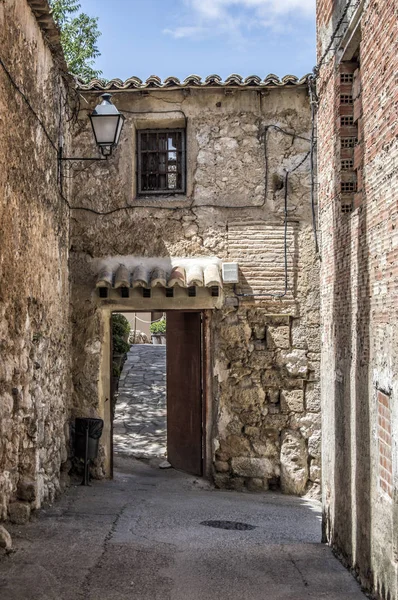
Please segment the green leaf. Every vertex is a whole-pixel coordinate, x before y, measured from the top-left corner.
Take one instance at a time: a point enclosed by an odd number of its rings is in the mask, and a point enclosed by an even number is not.
[[[84,81],[88,81],[95,78],[99,78],[102,72],[93,68],[96,58],[101,55],[97,45],[97,41],[101,34],[98,28],[98,18],[89,16],[81,12],[75,16],[72,16],[79,11],[81,7],[80,3],[75,0],[48,0],[52,9],[52,14],[55,21],[61,29],[61,42],[64,52],[65,57],[70,73],[80,78]]]

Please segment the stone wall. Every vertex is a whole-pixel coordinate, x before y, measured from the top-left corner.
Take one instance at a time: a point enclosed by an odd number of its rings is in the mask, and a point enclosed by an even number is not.
[[[235,291],[239,294],[268,293],[283,297],[237,296],[232,285],[226,285],[211,319],[212,403],[213,420],[212,443],[212,468],[216,484],[221,487],[263,489],[280,487],[290,494],[318,493],[320,478],[319,329],[318,262],[314,254],[309,187],[309,106],[306,85],[269,89],[162,89],[118,92],[113,101],[127,117],[117,154],[105,163],[97,163],[82,175],[75,174],[72,196],[72,240],[71,267],[73,280],[74,340],[74,411],[106,417],[109,371],[106,340],[110,310],[138,309],[129,300],[101,302],[95,287],[95,259],[108,256],[177,257],[215,256],[222,260],[236,260],[240,265],[240,283]],[[151,198],[137,197],[135,178],[136,128],[187,126],[187,195]],[[76,150],[90,156],[94,149],[86,113],[98,102],[98,93],[85,92],[88,104],[83,107],[75,136]],[[285,285],[284,251],[285,241],[287,256],[287,289]],[[284,224],[285,190],[287,194],[287,220]],[[110,451],[104,448],[105,470]],[[291,171],[285,189],[286,170]]]
[[[9,0],[0,4],[0,46],[4,66],[0,65],[0,251],[0,315],[0,520],[10,518],[17,522],[27,519],[32,509],[47,501],[52,501],[65,482],[63,470],[67,459],[68,405],[71,389],[69,352],[70,348],[68,260],[69,212],[58,191],[57,172],[57,145],[60,118],[66,120],[66,87],[59,73],[64,64],[59,47],[58,34],[49,15],[47,2],[35,2],[35,14],[27,1]]]
[[[397,340],[397,156],[396,83],[397,61],[396,10],[391,2],[370,1],[362,3],[363,11],[353,15],[351,23],[340,31],[344,51],[338,54],[343,60],[339,65],[333,52],[326,58],[317,84],[319,97],[318,130],[319,189],[322,244],[321,288],[322,346],[323,497],[325,534],[328,541],[354,570],[368,589],[373,589],[379,598],[397,598],[398,483]],[[338,21],[332,0],[323,0],[318,3],[319,57],[327,44],[326,31],[331,31]],[[349,154],[343,156],[342,139],[346,134],[341,122],[341,115],[352,115],[352,128],[358,141]],[[349,199],[343,195],[341,185],[347,179],[341,159],[351,158],[356,190]],[[342,109],[341,94],[352,96],[350,104]],[[351,82],[347,88],[349,78],[340,75],[351,74]]]

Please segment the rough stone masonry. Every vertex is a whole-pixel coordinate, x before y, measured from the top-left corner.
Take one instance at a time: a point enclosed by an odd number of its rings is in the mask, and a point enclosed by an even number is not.
[[[72,195],[72,226],[71,259],[74,336],[74,409],[106,417],[109,377],[107,349],[109,315],[112,310],[138,309],[130,297],[101,300],[95,287],[97,260],[105,259],[122,264],[136,256],[143,260],[209,257],[240,263],[240,283],[235,287],[226,284],[211,313],[211,380],[210,387],[212,420],[211,459],[214,481],[218,487],[259,489],[278,488],[293,495],[320,492],[319,313],[318,262],[314,252],[309,186],[310,115],[306,80],[291,79],[276,85],[274,80],[244,82],[227,84],[214,77],[201,84],[193,77],[182,84],[174,79],[166,85],[153,76],[145,86],[136,79],[108,83],[107,88],[116,92],[112,100],[126,117],[121,143],[110,161],[95,164],[89,173],[74,175]],[[187,160],[185,193],[148,196],[137,192],[137,132],[141,129],[159,129],[178,128],[186,131]],[[87,116],[103,91],[100,81],[80,88],[87,101],[80,112],[73,152],[89,153],[92,142]],[[109,462],[105,430],[102,469],[106,474]],[[153,299],[146,302],[147,310],[166,308]],[[201,307],[197,297],[190,306]],[[285,291],[285,243],[287,287]]]
[[[70,424],[75,416],[104,416],[107,399],[109,407],[109,316],[112,310],[132,308],[127,301],[102,303],[95,288],[95,262],[105,257],[216,257],[220,261],[238,261],[241,279],[236,288],[226,284],[211,309],[208,383],[211,408],[211,474],[219,487],[262,489],[279,486],[289,494],[318,493],[320,480],[319,333],[318,263],[315,256],[310,221],[308,156],[310,123],[306,80],[250,77],[245,81],[234,75],[226,83],[212,75],[203,85],[193,76],[184,85],[172,78],[164,87],[155,76],[146,87],[134,78],[120,87],[115,102],[127,118],[118,152],[111,160],[91,165],[81,174],[65,168],[61,179],[57,163],[58,142],[63,137],[66,155],[91,156],[95,151],[86,113],[97,103],[101,85],[96,82],[79,92],[87,98],[75,123],[73,111],[75,95],[67,76],[57,33],[46,0],[11,1],[0,3],[2,61],[0,83],[2,160],[0,172],[1,247],[0,490],[0,519],[23,522],[45,502],[52,502],[68,482],[70,465]],[[141,129],[178,127],[186,132],[187,152],[186,193],[148,198],[137,194],[136,161],[136,132]],[[110,475],[110,423],[107,419],[97,475]],[[276,296],[241,296],[264,293]]]
[[[8,518],[17,523],[28,520],[32,509],[40,508],[43,502],[53,501],[68,481],[69,400],[71,396],[71,380],[68,251],[69,247],[69,211],[59,192],[57,173],[57,150],[60,122],[64,123],[63,135],[68,139],[68,121],[71,107],[68,100],[69,81],[59,41],[59,34],[50,16],[47,3],[10,1],[0,3],[0,40],[2,65],[0,72],[0,279],[0,521]]]

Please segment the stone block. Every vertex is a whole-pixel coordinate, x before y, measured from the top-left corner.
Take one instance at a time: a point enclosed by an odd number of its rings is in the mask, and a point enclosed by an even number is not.
[[[227,474],[222,474],[218,473],[214,475],[214,484],[216,488],[220,489],[224,489],[229,487],[230,476]]]
[[[257,492],[261,491],[265,491],[268,490],[268,481],[260,478],[252,478],[247,481],[247,487],[249,491]]]
[[[264,340],[266,332],[266,329],[264,325],[255,325],[253,329],[253,333],[256,340]]]
[[[228,462],[224,461],[215,461],[215,468],[217,472],[224,473],[228,473],[229,471],[229,466]]]
[[[225,462],[228,460],[229,456],[227,453],[221,451],[217,451],[216,454],[216,459],[219,461]]]
[[[0,525],[0,549],[5,550],[3,551],[7,552],[11,551],[12,547],[12,540],[11,536],[4,526]]]
[[[236,457],[231,460],[233,473],[238,476],[254,478],[271,478],[275,473],[273,463],[269,459],[265,458]]]
[[[315,431],[308,439],[308,452],[310,456],[316,458],[321,456],[321,432],[319,431]]]
[[[320,412],[321,408],[320,386],[320,382],[307,382],[305,389],[305,407],[307,411],[316,413]]]
[[[278,358],[278,363],[285,368],[290,375],[300,377],[306,377],[309,368],[308,361],[305,350],[295,349],[289,352],[283,350]]]
[[[269,402],[274,403],[278,403],[280,400],[280,392],[279,388],[271,388],[267,390],[267,395]]]
[[[310,470],[309,475],[310,480],[316,483],[320,483],[321,479],[321,467],[315,464],[311,464],[310,466]]]
[[[267,339],[267,348],[273,348],[288,349],[290,346],[290,326],[282,326],[276,327],[272,326],[268,326],[266,339]]]
[[[245,485],[245,481],[243,477],[233,477],[229,480],[228,484],[228,488],[237,491],[241,491],[244,489]]]
[[[30,518],[31,508],[29,504],[25,502],[14,502],[9,505],[9,517],[11,522],[15,524],[23,524],[27,522]]]
[[[258,438],[260,433],[260,429],[258,427],[246,426],[244,430],[245,435],[252,438]]]
[[[28,478],[21,478],[19,482],[18,481],[17,494],[18,498],[25,501],[30,502],[34,501],[36,497],[36,485],[34,481]]]
[[[280,460],[281,462],[281,488],[283,493],[289,494],[300,495],[304,493],[308,479],[308,466],[306,446],[304,438],[296,431],[289,430],[282,433],[282,440]]]
[[[281,409],[283,413],[292,413],[290,412],[298,413],[302,413],[304,410],[304,395],[303,390],[282,390],[281,395]]]

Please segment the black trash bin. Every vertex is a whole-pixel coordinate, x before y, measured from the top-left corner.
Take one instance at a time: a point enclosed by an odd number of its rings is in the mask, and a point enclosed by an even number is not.
[[[89,460],[96,458],[98,454],[99,440],[102,434],[104,423],[102,419],[92,418],[75,418],[75,457],[84,459],[84,475],[82,485],[89,485]]]

